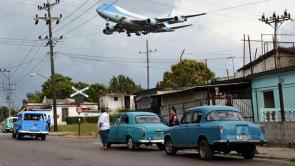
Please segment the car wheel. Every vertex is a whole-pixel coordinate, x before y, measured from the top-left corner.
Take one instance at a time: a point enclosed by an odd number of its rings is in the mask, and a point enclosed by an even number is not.
[[[242,151],[242,156],[246,159],[253,159],[255,157],[256,151],[256,146],[251,146],[253,147],[250,147]]]
[[[19,133],[17,133],[16,136],[17,139],[22,139],[23,137],[23,135]]]
[[[165,145],[163,144],[157,144],[158,149],[162,151],[165,150]]]
[[[213,151],[209,144],[206,140],[201,140],[199,143],[199,154],[201,158],[201,159],[205,160],[209,160],[213,158],[214,154],[213,156]]]
[[[132,151],[136,149],[137,147],[137,146],[132,137],[129,136],[127,139],[127,144],[128,150]]]
[[[16,135],[14,131],[12,133],[12,138],[16,138]]]
[[[41,135],[41,140],[46,140],[46,135]]]
[[[108,143],[107,146],[108,149],[111,148],[111,143]]]
[[[167,155],[175,155],[177,151],[177,150],[174,146],[172,141],[170,137],[166,139],[165,140],[164,144],[165,148],[165,151]]]

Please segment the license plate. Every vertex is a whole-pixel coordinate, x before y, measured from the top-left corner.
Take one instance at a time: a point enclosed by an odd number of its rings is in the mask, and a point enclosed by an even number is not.
[[[237,137],[237,141],[238,140],[246,141],[250,138],[246,135],[238,135]]]
[[[156,136],[155,135],[154,140],[159,140],[164,139],[160,136]]]
[[[34,130],[38,128],[34,126],[30,128]]]

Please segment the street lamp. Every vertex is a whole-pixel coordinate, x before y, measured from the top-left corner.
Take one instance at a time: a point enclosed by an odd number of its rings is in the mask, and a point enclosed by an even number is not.
[[[56,95],[54,95],[55,91],[54,85],[52,89],[53,93],[53,99],[52,97],[53,101],[53,109],[54,125],[54,132],[57,132],[58,131],[57,120],[56,101]],[[31,73],[30,76],[33,77],[38,75],[39,76],[51,81],[52,85],[54,83],[53,81],[53,77],[51,77],[51,79],[41,74],[37,73]]]

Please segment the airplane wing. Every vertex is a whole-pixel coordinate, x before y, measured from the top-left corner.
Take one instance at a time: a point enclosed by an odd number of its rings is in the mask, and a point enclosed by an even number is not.
[[[144,26],[144,25],[148,25],[147,21],[153,21],[157,24],[160,24],[164,22],[168,22],[170,24],[181,23],[187,21],[188,18],[195,17],[199,16],[206,15],[206,13],[202,13],[200,14],[188,15],[178,16],[162,18],[156,18],[152,20],[151,19],[143,20],[134,20],[130,21],[132,22],[139,25]]]
[[[183,25],[179,26],[169,27],[168,29],[162,28],[164,27],[160,28],[158,28],[151,31],[154,33],[167,32],[171,32],[177,29],[184,28],[190,26],[194,25],[193,24],[189,24],[187,25]]]

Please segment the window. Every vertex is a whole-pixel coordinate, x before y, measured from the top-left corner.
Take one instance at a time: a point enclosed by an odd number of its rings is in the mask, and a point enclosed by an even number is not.
[[[120,121],[122,125],[123,124],[128,124],[129,123],[129,119],[127,115],[123,115],[125,116],[122,116]]]
[[[200,123],[203,115],[202,116],[202,112],[194,112],[193,117],[192,123]]]
[[[114,97],[114,101],[118,101],[118,97]]]
[[[136,119],[136,123],[160,123],[161,122],[159,117],[158,116],[154,116],[146,115],[144,116],[137,116]]]
[[[41,114],[30,114],[28,113],[24,115],[24,120],[39,121],[43,121],[44,119],[43,120],[43,115]]]
[[[208,116],[207,117],[207,121],[242,121],[243,119],[243,118],[240,112],[235,111],[223,110],[218,110],[210,112]]]
[[[265,91],[267,92],[263,92],[264,102],[264,107],[267,108],[275,108],[274,95],[273,91]]]
[[[185,113],[182,118],[181,122],[182,124],[186,124],[190,123],[191,117],[191,113]]]
[[[69,115],[69,113],[68,108],[62,108],[62,121],[65,122]]]

